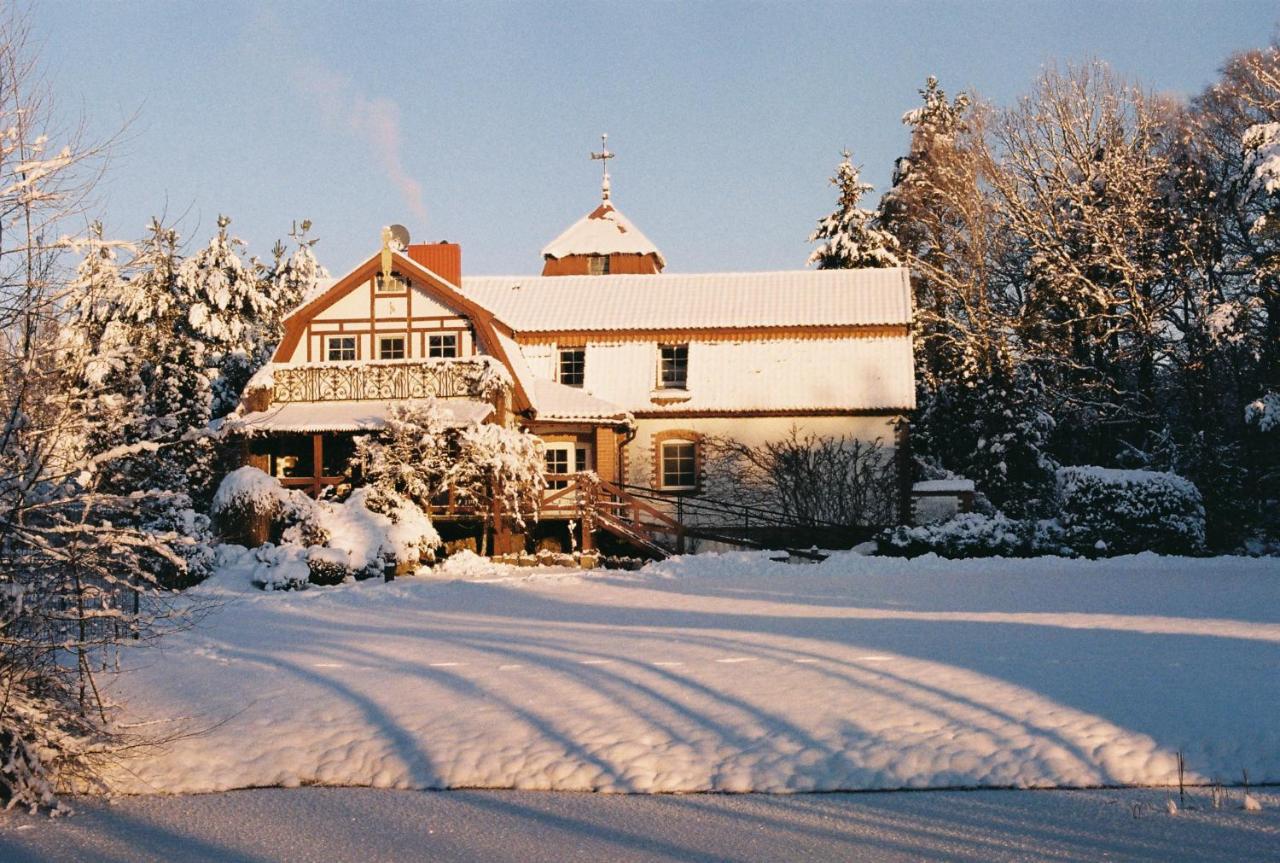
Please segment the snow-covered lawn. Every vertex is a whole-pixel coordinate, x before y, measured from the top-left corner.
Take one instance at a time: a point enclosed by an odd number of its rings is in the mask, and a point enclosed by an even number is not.
[[[617,791],[788,791],[975,786],[1080,786],[1176,783],[1176,752],[1185,753],[1189,782],[1280,782],[1280,562],[1273,559],[1127,557],[1108,561],[880,559],[842,553],[819,565],[782,565],[755,553],[678,558],[632,573],[507,568],[456,559],[433,575],[288,593],[264,593],[249,587],[248,567],[231,565],[196,591],[223,603],[196,627],[169,639],[164,650],[139,649],[114,695],[128,704],[134,721],[180,716],[206,731],[132,763],[116,777],[120,789],[138,792],[200,792],[263,785],[342,784],[405,788],[479,787]]]

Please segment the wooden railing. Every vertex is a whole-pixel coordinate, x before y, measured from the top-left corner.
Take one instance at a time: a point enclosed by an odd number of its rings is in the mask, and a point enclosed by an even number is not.
[[[277,367],[272,373],[274,403],[294,402],[447,398],[490,398],[499,381],[488,359],[464,358],[445,360],[292,366]]]

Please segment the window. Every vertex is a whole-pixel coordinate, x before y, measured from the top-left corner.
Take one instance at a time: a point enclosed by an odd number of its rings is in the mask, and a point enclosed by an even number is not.
[[[352,336],[337,336],[328,338],[327,361],[348,361],[356,359],[356,338]]]
[[[547,443],[544,450],[546,471],[547,475],[566,475],[591,469],[590,445],[568,442]],[[566,487],[568,479],[554,479],[548,478],[547,487],[551,489],[558,489]]]
[[[380,272],[376,277],[375,282],[376,293],[402,293],[407,291],[408,287],[408,282],[401,274],[392,271],[390,280],[386,280]]]
[[[568,386],[580,387],[584,386],[585,362],[585,348],[573,348],[559,350],[559,382]]]
[[[588,258],[588,275],[605,275],[610,273],[610,257],[607,255],[590,255]]]
[[[457,334],[428,335],[428,358],[452,358],[458,356],[457,339]]]
[[[661,472],[661,485],[663,489],[682,490],[695,489],[697,485],[697,468],[696,445],[693,441],[669,441],[661,444],[660,468]]]
[[[566,475],[570,473],[569,464],[569,447],[548,445],[544,453],[546,473],[550,476],[559,475]],[[566,487],[568,481],[547,478],[547,489],[561,489]]]
[[[405,359],[405,341],[404,337],[381,337],[379,340],[379,359],[389,360]]]
[[[660,389],[687,389],[688,344],[680,345],[660,345],[659,379],[658,383]]]

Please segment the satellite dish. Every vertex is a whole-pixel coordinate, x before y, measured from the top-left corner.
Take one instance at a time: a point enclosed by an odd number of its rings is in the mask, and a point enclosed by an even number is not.
[[[405,226],[398,224],[394,224],[389,227],[393,242],[398,244],[403,249],[407,249],[410,242],[410,234],[408,230]]]

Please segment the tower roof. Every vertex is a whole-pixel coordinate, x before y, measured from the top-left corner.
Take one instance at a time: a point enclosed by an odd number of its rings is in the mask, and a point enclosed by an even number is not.
[[[572,255],[651,254],[655,256],[659,265],[665,268],[665,260],[656,246],[606,199],[590,213],[575,223],[548,244],[542,251],[543,257],[559,259]]]

